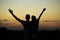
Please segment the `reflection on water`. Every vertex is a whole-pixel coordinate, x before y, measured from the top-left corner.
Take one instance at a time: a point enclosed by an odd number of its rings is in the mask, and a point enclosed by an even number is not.
[[[23,28],[20,23],[19,23],[15,21],[0,21],[0,27],[7,27],[9,29],[14,29],[18,30],[19,28]]]
[[[16,25],[20,26],[19,25],[17,22],[13,21],[2,21],[0,22],[1,26],[18,26]]]
[[[23,28],[23,26],[17,21],[12,21],[4,20],[0,20],[0,27],[7,27],[9,29],[14,29],[18,30],[19,28]],[[60,22],[45,22],[41,21],[40,23],[40,27],[39,25],[40,29],[47,29],[45,28],[49,29],[47,28],[51,29],[49,28],[53,29],[51,28],[57,28],[55,27],[60,28]]]

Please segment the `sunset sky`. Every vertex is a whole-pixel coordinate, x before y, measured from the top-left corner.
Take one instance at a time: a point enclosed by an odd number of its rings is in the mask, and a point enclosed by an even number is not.
[[[40,21],[40,25],[43,26],[51,26],[56,27],[54,26],[58,27],[56,26],[60,27],[60,0],[0,0],[0,24],[1,22],[1,20],[7,20],[14,21],[15,20],[18,25],[20,23],[17,23],[17,22],[8,11],[9,8],[13,10],[15,15],[19,18],[23,20],[25,20],[25,16],[26,14],[30,14],[31,16],[34,15],[38,18],[39,14],[42,12],[43,8],[46,8],[46,10],[42,16]],[[48,20],[48,22],[47,22],[43,20]],[[51,21],[50,22],[50,20],[51,20]],[[56,21],[56,22],[55,23],[55,21]],[[2,25],[3,24],[1,24],[1,25]]]

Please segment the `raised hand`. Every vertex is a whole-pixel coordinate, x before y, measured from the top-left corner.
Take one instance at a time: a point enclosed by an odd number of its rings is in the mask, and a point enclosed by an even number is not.
[[[47,8],[44,8],[40,15],[41,16],[46,9]]]
[[[42,10],[45,11],[47,9],[45,8]]]
[[[8,11],[11,13],[13,13],[13,10],[9,9]]]
[[[18,18],[18,17],[14,15],[13,10],[10,9],[8,10],[13,17],[18,21],[21,22],[22,20]]]
[[[39,20],[40,19],[43,13],[46,9],[45,7],[39,16],[38,19]]]

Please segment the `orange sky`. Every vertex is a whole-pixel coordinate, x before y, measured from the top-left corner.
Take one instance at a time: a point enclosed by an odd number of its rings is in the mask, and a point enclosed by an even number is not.
[[[35,15],[37,18],[42,11],[44,7],[45,8],[47,9],[42,16],[40,21],[40,25],[43,26],[55,26],[53,27],[58,26],[60,26],[60,22],[43,22],[43,20],[52,20],[53,21],[58,20],[56,21],[60,20],[60,0],[0,0],[0,20],[5,20],[3,19],[11,20],[11,21],[15,20],[12,16],[13,15],[9,14],[8,9],[11,8],[14,12],[15,15],[19,18],[23,20],[25,20],[25,16],[27,13],[31,15],[31,16],[34,15]],[[18,21],[16,21],[16,22],[17,22]]]

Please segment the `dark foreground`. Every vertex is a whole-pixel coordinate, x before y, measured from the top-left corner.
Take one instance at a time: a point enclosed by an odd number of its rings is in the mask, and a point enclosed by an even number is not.
[[[0,40],[4,40],[2,39],[7,40],[5,39],[12,40],[23,40],[23,35],[24,31],[19,30],[21,31],[13,30],[8,30],[5,28],[0,28]],[[38,33],[38,40],[55,40],[53,39],[58,40],[60,39],[60,31],[58,30],[50,31],[44,30],[40,30]]]

